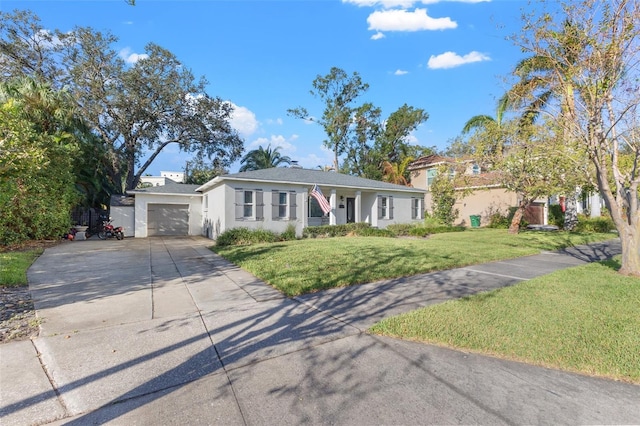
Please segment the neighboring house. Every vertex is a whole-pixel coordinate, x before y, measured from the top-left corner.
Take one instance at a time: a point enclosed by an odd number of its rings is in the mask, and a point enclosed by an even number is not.
[[[499,175],[495,172],[488,172],[472,160],[466,159],[455,159],[434,155],[421,157],[410,164],[408,168],[411,172],[411,182],[414,187],[426,189],[425,205],[426,211],[432,211],[432,195],[430,187],[441,167],[448,168],[454,177],[455,188],[462,196],[457,197],[454,209],[460,210],[455,225],[471,226],[471,216],[480,216],[480,226],[488,225],[491,215],[498,213],[506,215],[511,207],[517,206],[518,200],[517,194],[504,188],[499,182]],[[531,224],[546,224],[548,216],[547,200],[537,200],[527,210],[524,219]]]
[[[184,180],[184,172],[173,172],[161,171],[160,176],[140,176],[140,187],[158,186],[162,186],[167,184],[176,183],[182,183]]]
[[[286,230],[289,225],[293,225],[298,236],[302,236],[302,230],[308,226],[365,222],[382,229],[390,224],[418,222],[423,219],[425,190],[381,182],[338,173],[293,168],[274,168],[219,176],[201,186],[171,183],[163,186],[156,186],[129,191],[135,198],[135,237],[144,237],[158,235],[204,235],[213,239],[226,230],[238,227],[269,230],[280,233]],[[318,186],[329,202],[330,212],[324,214],[315,198],[309,195],[314,185]]]

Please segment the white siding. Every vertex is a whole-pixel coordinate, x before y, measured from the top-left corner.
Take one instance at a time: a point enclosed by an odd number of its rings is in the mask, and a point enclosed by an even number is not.
[[[201,194],[191,195],[161,194],[151,194],[137,193],[135,205],[135,237],[139,238],[143,238],[147,237],[147,220],[148,204],[189,204],[189,235],[202,235],[202,198]]]

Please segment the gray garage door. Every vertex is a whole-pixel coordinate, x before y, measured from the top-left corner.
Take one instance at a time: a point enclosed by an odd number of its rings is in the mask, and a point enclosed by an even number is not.
[[[179,235],[184,236],[189,234],[189,205],[159,204],[149,204],[147,218],[147,232],[148,236],[173,235]]]

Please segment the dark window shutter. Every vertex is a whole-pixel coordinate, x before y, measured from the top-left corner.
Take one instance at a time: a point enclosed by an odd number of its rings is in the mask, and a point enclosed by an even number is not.
[[[296,213],[297,209],[296,200],[296,195],[297,195],[295,191],[293,191],[289,193],[289,220],[293,220],[297,219]]]
[[[393,219],[393,198],[394,197],[390,196],[388,198],[388,215],[389,219]]]
[[[378,219],[382,219],[384,218],[383,215],[382,198],[383,198],[382,196],[378,196]]]
[[[256,190],[255,193],[255,212],[256,212],[255,216],[256,220],[263,220],[264,218],[264,212],[263,191],[261,190]]]
[[[236,220],[241,219],[244,217],[244,191],[240,188],[235,190],[235,216]]]
[[[412,219],[416,219],[418,214],[415,207],[416,205],[417,199],[413,198],[411,200],[411,217]]]
[[[272,220],[276,220],[279,219],[279,191],[275,190],[272,190],[272,203],[271,201],[272,207]]]

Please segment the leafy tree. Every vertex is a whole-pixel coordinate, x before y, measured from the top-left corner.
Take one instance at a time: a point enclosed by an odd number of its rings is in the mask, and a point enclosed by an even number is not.
[[[85,90],[77,90],[78,99],[87,120],[101,137],[107,149],[111,164],[112,179],[116,182],[122,182],[125,189],[135,188],[140,177],[165,147],[176,143],[182,151],[193,153],[198,157],[213,158],[216,167],[225,167],[240,156],[243,143],[235,130],[231,128],[229,121],[233,109],[230,103],[208,96],[205,91],[206,80],[200,79],[197,83],[189,70],[170,52],[155,44],[148,44],[145,50],[147,56],[128,69],[110,47],[117,39],[85,29],[77,29],[76,34],[78,43],[70,47],[70,52],[66,57],[72,73],[74,85]],[[142,164],[142,155],[151,150],[151,155]]]
[[[30,76],[41,82],[48,82],[59,89],[60,84],[64,71],[60,64],[62,51],[62,45],[59,38],[65,38],[66,34],[58,34],[43,28],[39,17],[30,11],[16,10],[12,13],[0,12],[0,71],[3,81],[8,81]]]
[[[518,195],[518,208],[514,215],[509,229],[509,233],[517,233],[525,210],[538,198],[557,192],[559,185],[559,178],[566,170],[567,164],[563,160],[563,145],[549,125],[524,124],[517,118],[502,123],[499,127],[495,125],[489,125],[484,130],[474,133],[469,141],[475,152],[475,157],[480,163],[488,165],[490,170],[499,171],[497,175],[502,186]]]
[[[197,158],[191,161],[188,161],[185,167],[185,184],[196,184],[201,185],[209,181],[214,178],[228,173],[228,170],[224,168],[217,168],[210,164],[206,164],[202,158]]]
[[[269,144],[266,149],[261,146],[257,149],[248,152],[241,160],[242,165],[239,170],[240,172],[265,169],[277,167],[284,164],[288,165],[291,164],[291,159],[287,156],[283,156],[279,151],[282,147],[276,147],[273,150]]]
[[[376,142],[376,149],[381,152],[382,157],[391,162],[396,162],[403,161],[405,157],[415,156],[416,152],[412,152],[412,146],[408,143],[408,138],[411,133],[417,129],[419,125],[427,121],[430,115],[423,110],[405,104],[390,115],[384,124],[383,129]]]
[[[16,11],[12,14],[3,14],[0,42],[0,68],[4,75],[31,75],[50,82],[53,87],[69,87],[82,116],[94,134],[101,138],[108,172],[108,180],[114,184],[117,193],[135,187],[140,177],[165,147],[176,143],[182,151],[211,159],[216,167],[227,167],[241,155],[243,142],[229,122],[233,108],[230,103],[208,95],[205,90],[207,82],[204,78],[196,80],[190,71],[169,51],[153,43],[148,44],[145,49],[145,57],[131,66],[125,64],[113,47],[119,41],[112,35],[80,27],[69,33],[45,31],[33,13]],[[145,162],[142,156],[151,152]]]
[[[317,123],[323,127],[328,139],[324,140],[324,145],[334,153],[334,169],[339,171],[339,157],[348,151],[354,129],[353,124],[353,119],[359,107],[355,103],[359,96],[368,90],[369,85],[363,82],[359,74],[355,72],[350,76],[343,70],[333,66],[326,76],[319,75],[312,81],[313,88],[310,92],[313,96],[320,99],[324,105],[324,110],[320,119],[310,115],[305,107],[300,107],[288,110],[288,114],[294,117]],[[364,128],[359,130],[364,134]],[[361,116],[365,115],[361,111]]]
[[[550,105],[540,111],[555,119],[556,124],[562,131],[583,148],[595,168],[597,185],[619,233],[622,245],[621,274],[640,276],[640,215],[638,199],[638,186],[640,182],[640,141],[637,136],[640,95],[637,86],[640,77],[638,66],[640,62],[640,3],[632,0],[614,0],[605,3],[594,0],[562,3],[560,10],[524,16],[523,35],[513,39],[524,51],[534,57],[556,58],[550,64],[553,72],[563,77],[551,81],[549,87],[556,99],[563,99],[563,94],[573,91],[575,98],[573,113],[564,114],[561,108]],[[633,157],[633,166],[626,170],[621,157],[621,147],[625,145]],[[567,51],[566,35],[567,21],[571,26],[571,45],[577,48]]]
[[[379,122],[380,121],[381,109],[370,103],[366,103],[355,109],[352,121],[353,132],[346,150],[346,155],[342,168],[345,173],[361,176],[366,176],[372,167],[376,167],[379,169],[378,153],[372,143],[378,135],[380,127]]]
[[[0,91],[0,244],[10,244],[32,239],[57,238],[69,229],[70,221],[69,211],[79,198],[75,188],[76,177],[73,172],[73,165],[78,156],[78,140],[73,133],[67,130],[67,120],[71,116],[72,106],[63,94],[29,80],[22,80],[11,85],[4,85]]]
[[[459,209],[453,209],[456,201],[456,194],[454,181],[454,177],[450,174],[446,168],[440,168],[430,187],[430,191],[432,195],[432,213],[434,218],[439,222],[450,227],[453,224],[459,213]]]

